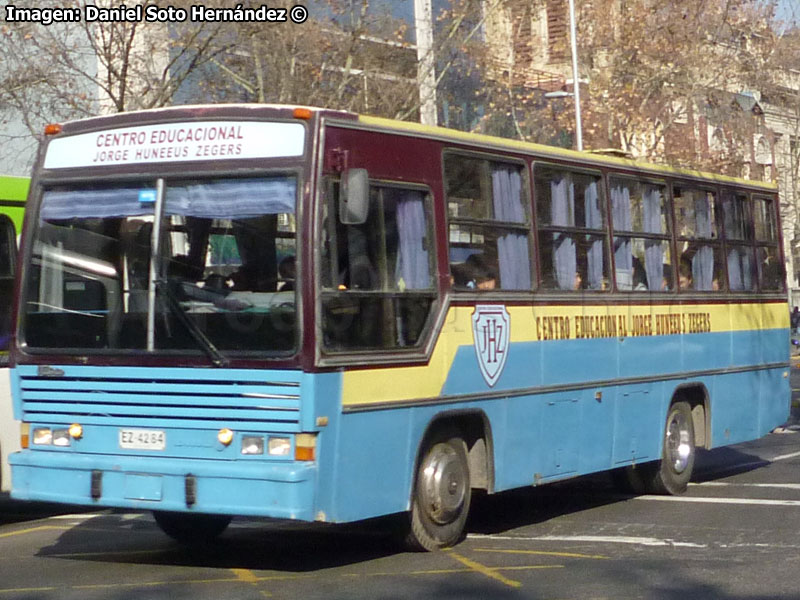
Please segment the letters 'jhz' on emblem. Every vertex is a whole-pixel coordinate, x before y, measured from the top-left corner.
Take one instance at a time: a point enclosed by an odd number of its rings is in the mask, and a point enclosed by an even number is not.
[[[490,387],[494,386],[502,373],[507,357],[510,333],[510,317],[504,305],[476,305],[472,317],[473,340],[479,367],[485,380]]]

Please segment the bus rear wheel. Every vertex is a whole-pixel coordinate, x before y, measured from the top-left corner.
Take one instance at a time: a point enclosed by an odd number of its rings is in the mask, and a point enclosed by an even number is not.
[[[465,524],[471,501],[471,487],[466,444],[460,436],[451,431],[443,431],[429,439],[423,450],[416,474],[406,544],[413,550],[432,551],[457,544],[463,537]]]
[[[160,511],[153,511],[155,521],[165,534],[182,543],[191,544],[212,541],[225,531],[231,520],[231,516]]]
[[[685,492],[692,475],[696,453],[694,429],[691,408],[687,402],[682,401],[672,404],[668,412],[663,433],[661,460],[616,469],[610,473],[616,488],[623,493],[638,494],[646,493],[668,495],[679,495]]]
[[[668,412],[664,432],[662,454],[662,460],[658,462],[648,486],[650,493],[677,495],[685,493],[692,475],[696,455],[695,438],[691,407],[687,402],[680,401],[672,404]]]

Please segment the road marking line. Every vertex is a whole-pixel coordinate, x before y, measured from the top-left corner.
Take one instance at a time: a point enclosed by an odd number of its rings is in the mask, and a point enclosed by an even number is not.
[[[38,588],[20,588],[0,589],[0,594],[6,594],[11,593],[16,594],[23,593],[40,592],[44,592],[53,591],[57,589],[56,587],[40,587]]]
[[[800,456],[800,452],[796,452],[788,454],[782,455],[769,459],[770,462],[775,462],[792,458],[796,458],[796,457]]]
[[[688,484],[691,486],[716,487],[745,487],[768,488],[788,489],[795,490],[800,490],[800,484],[796,483],[748,483],[726,482],[700,482]]]
[[[69,527],[55,526],[50,526],[45,525],[24,529],[4,533],[0,533],[0,538],[4,538],[31,533],[38,532],[36,531],[54,530],[65,531],[70,529]]]
[[[553,556],[563,558],[574,558],[597,559],[609,559],[610,557],[602,555],[590,555],[577,553],[559,552],[554,552],[531,550],[494,549],[484,548],[479,548],[472,551],[479,552],[501,553],[516,554],[523,554],[532,555]]]
[[[724,498],[704,497],[672,496],[644,495],[631,498],[637,500],[659,501],[666,502],[678,502],[699,503],[722,504],[759,505],[766,506],[800,506],[800,500],[787,500]]]
[[[54,520],[78,520],[83,521],[88,520],[93,518],[104,517],[110,516],[110,513],[80,513],[59,515],[55,515],[47,518]]]
[[[650,546],[666,546],[696,548],[707,548],[707,545],[687,542],[679,542],[669,539],[664,539],[644,537],[624,536],[564,535],[551,535],[527,537],[523,536],[500,536],[476,534],[470,534],[467,538],[477,538],[497,540],[516,541],[552,541],[575,542],[602,543],[615,543],[630,544]]]
[[[522,586],[521,582],[507,578],[501,574],[495,569],[488,567],[452,551],[448,551],[448,555],[451,556],[472,570],[479,573],[496,580],[510,587],[518,588]]]

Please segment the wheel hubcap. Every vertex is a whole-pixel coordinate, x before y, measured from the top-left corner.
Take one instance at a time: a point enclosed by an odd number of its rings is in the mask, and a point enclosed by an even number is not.
[[[438,524],[448,524],[457,518],[464,504],[466,494],[467,476],[463,462],[454,448],[448,444],[441,443],[435,445],[427,455],[421,472],[420,487],[421,499],[426,512],[430,519]]]
[[[677,411],[672,414],[667,426],[665,443],[666,457],[674,472],[678,473],[682,473],[688,466],[692,452],[691,427],[684,414]]]

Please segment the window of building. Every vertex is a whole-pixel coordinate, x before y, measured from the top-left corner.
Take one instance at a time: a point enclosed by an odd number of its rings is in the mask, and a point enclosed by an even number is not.
[[[448,153],[445,157],[445,184],[449,226],[449,256],[452,282],[455,289],[464,291],[517,290],[530,290],[532,286],[532,264],[530,252],[530,216],[527,186],[522,165]]]
[[[418,346],[436,296],[433,239],[430,224],[430,197],[424,190],[386,185],[371,185],[368,218],[362,225],[343,225],[338,218],[339,182],[330,181],[323,213],[324,237],[322,252],[322,322],[323,344],[328,351],[349,351],[405,348]]]
[[[573,172],[549,165],[537,165],[534,174],[537,213],[539,254],[541,267],[542,287],[546,289],[602,291],[609,288],[605,203],[600,174]]]
[[[610,188],[614,243],[615,272],[617,289],[621,291],[643,291],[660,292],[673,290],[673,270],[670,247],[670,235],[666,189],[662,184],[643,182],[621,177],[610,177]]]
[[[673,191],[678,258],[677,262],[679,289],[683,291],[719,291],[725,289],[723,262],[723,253],[719,234],[720,226],[718,222],[719,207],[716,195],[713,191],[681,186],[674,186]]]

